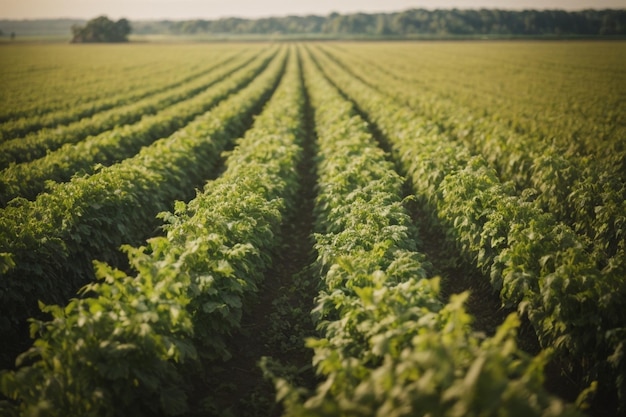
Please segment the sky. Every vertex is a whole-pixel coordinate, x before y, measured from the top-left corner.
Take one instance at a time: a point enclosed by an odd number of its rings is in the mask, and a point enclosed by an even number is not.
[[[526,9],[559,9],[570,10],[614,8],[626,9],[626,0],[220,0],[57,0],[0,0],[0,19],[78,18],[91,18],[101,15],[106,15],[112,19],[126,18],[132,20],[143,20],[168,19],[172,20],[193,19],[215,19],[223,17],[237,17],[252,18],[276,16],[318,14],[326,15],[332,12],[346,13],[359,12],[386,12],[399,11],[411,8],[442,9],[457,8],[464,9],[493,8],[517,10]]]

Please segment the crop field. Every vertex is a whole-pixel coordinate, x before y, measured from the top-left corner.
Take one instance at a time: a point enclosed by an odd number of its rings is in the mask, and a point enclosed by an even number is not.
[[[545,41],[435,42],[182,43],[105,45],[5,44],[0,47],[0,363],[0,414],[6,416],[612,416],[626,412],[626,42]]]

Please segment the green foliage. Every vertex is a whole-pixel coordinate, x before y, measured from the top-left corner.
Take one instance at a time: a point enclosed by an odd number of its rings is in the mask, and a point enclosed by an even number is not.
[[[515,335],[519,320],[512,314],[492,338],[484,339],[471,331],[471,318],[462,308],[467,294],[454,296],[446,306],[440,301],[438,279],[427,279],[421,255],[414,251],[413,228],[399,201],[403,183],[362,123],[355,123],[354,111],[306,59],[306,83],[314,106],[319,145],[318,175],[320,179],[317,212],[320,234],[316,235],[319,264],[325,285],[317,299],[316,315],[323,338],[309,340],[307,345],[315,350],[314,362],[319,375],[325,379],[312,394],[294,387],[283,379],[275,378],[278,399],[285,404],[285,416],[367,416],[384,415],[401,416],[424,415],[450,416],[473,415],[579,415],[545,392],[542,386],[542,369],[546,360],[545,353],[532,358],[520,351],[515,344]]]
[[[53,315],[50,322],[31,320],[31,334],[39,337],[32,348],[17,359],[18,366],[33,363],[29,366],[22,366],[15,372],[3,372],[1,391],[11,399],[19,400],[18,407],[22,415],[58,415],[62,411],[68,415],[150,415],[160,409],[173,416],[185,411],[185,394],[181,387],[182,380],[173,364],[196,358],[196,351],[190,339],[192,333],[191,320],[185,308],[188,303],[185,276],[176,264],[164,265],[156,268],[141,250],[127,248],[132,267],[138,272],[137,276],[131,277],[104,264],[96,264],[96,275],[100,281],[84,287],[80,292],[90,297],[73,299],[65,307],[41,305],[42,310]]]
[[[110,20],[105,16],[99,16],[99,17],[89,20],[85,26],[81,27],[76,25],[72,27],[72,31],[73,37],[71,42],[75,43],[128,42],[127,36],[131,33],[132,28],[129,21],[123,18],[115,22]]]
[[[97,47],[77,48],[71,45],[51,43],[41,44],[18,44],[3,50],[0,66],[0,83],[4,93],[4,99],[0,105],[0,141],[2,142],[33,134],[46,127],[51,135],[55,127],[66,129],[65,125],[95,116],[105,116],[110,109],[115,114],[131,103],[173,86],[184,80],[191,81],[218,63],[226,63],[224,58],[234,53],[254,54],[264,48],[255,49],[245,44],[236,45],[214,44],[210,46],[170,44],[110,45],[104,48]],[[55,65],[48,65],[54,59]]]
[[[187,204],[178,201],[174,213],[164,213],[166,236],[151,239],[147,248],[125,248],[136,276],[129,276],[102,263],[96,263],[97,275],[102,281],[85,286],[80,294],[86,297],[72,300],[64,309],[58,306],[41,307],[54,316],[51,322],[32,321],[31,332],[38,337],[33,348],[19,358],[17,371],[3,373],[0,388],[7,397],[17,401],[15,407],[4,403],[4,411],[13,413],[69,416],[178,415],[188,411],[185,389],[190,380],[184,376],[182,364],[193,362],[198,358],[219,359],[230,355],[223,339],[239,325],[244,302],[256,289],[271,259],[269,255],[280,243],[275,235],[282,223],[282,214],[293,201],[297,184],[295,167],[299,160],[300,148],[297,143],[302,126],[303,99],[296,59],[292,57],[287,74],[274,97],[228,159],[228,168],[220,178],[207,184],[204,191]],[[241,117],[243,103],[257,100],[275,85],[283,63],[279,58],[272,70],[262,75],[229,106],[218,107],[211,116],[215,122],[225,123],[228,117]]]
[[[254,19],[228,18],[210,21],[204,20],[191,20],[175,22],[161,21],[149,28],[137,23],[137,33],[171,32],[177,34],[213,33],[218,34],[319,34],[364,36],[408,36],[425,35],[436,36],[469,35],[553,35],[611,35],[624,34],[626,15],[623,10],[588,10],[569,12],[561,10],[527,10],[519,11],[490,9],[470,10],[437,10],[411,9],[400,12],[371,14],[362,13],[346,14],[332,13],[327,16],[295,16]]]
[[[217,71],[209,88],[198,87],[194,90],[204,89],[201,93],[193,97],[188,97],[188,91],[181,96],[171,98],[170,106],[152,115],[146,114],[135,124],[119,126],[95,136],[87,137],[75,144],[67,143],[59,149],[31,162],[11,166],[3,171],[0,180],[0,203],[5,204],[12,199],[19,196],[32,199],[45,190],[49,180],[61,182],[67,181],[78,172],[92,173],[96,164],[111,165],[137,153],[143,147],[148,146],[158,139],[166,137],[183,128],[188,123],[210,109],[233,93],[247,84],[265,68],[277,51],[273,50],[242,66],[227,66]]]
[[[284,66],[284,53],[273,59],[266,70],[254,82],[171,136],[142,149],[137,155],[118,164],[102,169],[95,175],[75,178],[67,183],[54,185],[50,193],[41,194],[33,203],[19,199],[3,210],[0,225],[0,251],[11,254],[15,266],[0,276],[0,286],[2,290],[2,315],[10,319],[10,325],[0,329],[7,344],[15,337],[12,333],[26,318],[36,313],[36,300],[60,303],[92,278],[91,260],[118,261],[120,256],[117,248],[124,243],[138,243],[155,224],[154,216],[160,211],[167,209],[173,200],[189,197],[193,189],[209,176],[226,144],[235,136],[242,133],[254,113],[274,89]]]
[[[621,46],[595,45],[593,51],[583,43],[568,48],[555,44],[534,48],[522,44],[509,53],[502,45],[474,45],[468,48],[452,45],[446,48],[446,54],[433,56],[433,50],[425,45],[419,47],[420,59],[406,57],[415,52],[415,46],[392,46],[390,51],[368,45],[356,51],[342,47],[324,48],[345,69],[385,94],[405,102],[453,137],[463,141],[471,152],[482,156],[504,181],[513,181],[519,194],[571,227],[592,250],[598,267],[623,268],[626,262],[623,252],[625,243],[623,202],[626,198],[623,175],[625,158],[622,123],[618,114],[623,105],[618,101],[621,79],[609,69],[613,63],[620,63]],[[451,74],[440,68],[446,64],[439,56],[459,55],[459,64],[466,69],[456,82],[448,82]],[[596,67],[582,67],[572,56],[595,54]],[[491,62],[504,52],[514,64],[515,72],[507,66],[492,66]],[[558,63],[559,71],[549,71],[540,64],[549,56]],[[588,79],[594,85],[593,89],[579,87],[578,78]],[[556,82],[555,77],[561,77],[562,83]]]
[[[228,336],[238,330],[242,316],[281,245],[279,236],[285,213],[295,210],[304,131],[305,92],[298,63],[302,62],[318,140],[315,248],[321,287],[313,313],[321,336],[307,340],[321,383],[311,392],[295,386],[297,382],[274,378],[286,415],[579,415],[543,390],[543,369],[553,353],[582,376],[576,406],[584,411],[596,397],[617,392],[622,405],[626,396],[624,252],[624,157],[618,136],[620,115],[611,114],[617,131],[598,130],[610,151],[587,152],[595,146],[588,138],[566,148],[557,136],[543,144],[541,127],[529,127],[525,115],[507,125],[506,111],[487,106],[483,115],[461,108],[469,96],[455,96],[402,67],[418,58],[392,61],[393,54],[382,54],[381,65],[341,46],[291,46],[288,60],[284,48],[259,48],[232,59],[219,60],[214,70],[194,72],[156,93],[158,87],[108,100],[63,115],[62,104],[41,102],[41,117],[20,121],[28,106],[0,115],[1,140],[46,126],[64,125],[2,144],[0,164],[10,164],[17,152],[32,152],[32,159],[49,149],[49,155],[34,163],[13,165],[2,173],[4,188],[39,188],[11,201],[0,214],[0,274],[2,347],[13,348],[14,334],[27,316],[37,313],[36,300],[49,321],[30,319],[34,346],[18,358],[17,369],[0,374],[2,415],[180,415],[188,412],[187,392],[203,365],[231,357]],[[444,227],[447,239],[488,276],[504,304],[529,318],[545,351],[532,358],[514,343],[520,319],[512,313],[491,338],[472,331],[472,318],[464,309],[467,293],[442,301],[438,278],[430,278],[430,263],[417,250],[422,244],[404,207],[405,180],[395,169],[407,173],[418,204]],[[123,243],[137,244],[158,225],[153,216],[158,212],[165,224],[144,248],[125,247],[129,266],[123,272],[107,265],[127,262],[117,249]],[[188,198],[214,171],[219,158],[226,158],[219,177],[209,182],[187,203],[175,200]],[[243,134],[272,92],[276,91],[250,130],[225,153],[233,138]],[[99,110],[141,97],[145,100],[105,113]],[[219,414],[212,392],[200,406]],[[369,122],[386,142],[387,155],[371,134]],[[266,363],[266,372],[283,372],[276,364]],[[380,31],[391,31],[385,21],[377,21]],[[85,283],[77,298],[66,299]],[[97,136],[78,140],[98,128]],[[66,125],[90,114],[93,118]]]
[[[118,100],[114,108],[102,111],[89,118],[80,118],[87,115],[82,112],[63,111],[30,118],[18,128],[17,122],[11,126],[3,125],[3,133],[13,136],[33,130],[30,134],[23,137],[15,137],[0,144],[0,168],[6,168],[11,164],[31,161],[42,157],[68,143],[76,143],[85,139],[120,126],[137,122],[145,116],[155,113],[181,101],[190,99],[253,58],[249,54],[239,59],[228,55],[208,69],[203,69],[200,74],[181,74],[187,76],[173,84],[165,85]]]
[[[603,392],[623,391],[624,362],[620,353],[625,340],[620,340],[626,321],[622,305],[626,294],[619,268],[600,270],[587,249],[587,240],[534,205],[517,196],[511,184],[502,184],[495,170],[480,156],[473,156],[461,142],[452,140],[435,120],[423,118],[405,107],[396,103],[346,72],[324,53],[316,53],[315,57],[326,72],[364,110],[392,144],[394,156],[411,178],[416,194],[431,207],[432,212],[448,229],[450,236],[476,264],[490,273],[493,286],[499,291],[504,304],[515,306],[530,319],[543,346],[554,348],[562,360],[568,361],[571,367],[582,371],[584,379],[581,383],[581,390],[597,379]],[[622,409],[626,398],[621,396]]]

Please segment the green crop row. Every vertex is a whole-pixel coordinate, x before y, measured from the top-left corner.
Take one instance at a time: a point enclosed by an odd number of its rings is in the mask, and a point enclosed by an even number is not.
[[[403,182],[369,132],[366,124],[347,101],[323,77],[308,59],[305,69],[307,87],[314,110],[318,143],[318,194],[316,211],[320,233],[316,235],[316,247],[324,284],[314,311],[324,338],[308,340],[308,345],[314,349],[314,363],[323,381],[311,397],[291,387],[283,380],[277,380],[278,396],[285,402],[285,415],[302,416],[403,416],[426,415],[442,416],[515,415],[577,415],[576,411],[565,407],[561,401],[548,395],[541,385],[541,368],[545,360],[543,354],[533,358],[520,351],[515,345],[515,331],[518,321],[512,314],[492,338],[481,338],[470,329],[471,317],[464,311],[463,303],[468,294],[454,296],[448,305],[440,302],[438,279],[427,279],[423,256],[415,251],[414,231],[409,217],[402,205],[401,193]]]
[[[42,158],[26,163],[11,166],[2,172],[0,178],[0,202],[4,204],[16,197],[23,197],[31,200],[44,190],[49,180],[60,182],[67,181],[78,172],[83,173],[91,173],[97,164],[110,165],[131,156],[157,139],[170,135],[251,81],[261,72],[276,53],[275,48],[246,66],[237,70],[231,67],[220,71],[220,75],[228,77],[213,85],[195,97],[170,106],[154,114],[143,117],[140,122],[130,125],[122,126],[86,139],[76,144],[67,144]]]
[[[40,158],[67,143],[76,143],[91,135],[95,135],[120,126],[137,122],[147,115],[153,114],[180,101],[188,99],[199,93],[253,59],[255,54],[250,53],[243,57],[230,56],[226,55],[212,67],[199,74],[187,78],[173,85],[161,86],[143,99],[135,98],[125,103],[119,103],[117,107],[98,113],[91,117],[78,120],[65,126],[55,124],[52,128],[45,128],[32,133],[26,136],[5,141],[0,146],[0,169],[4,169],[11,163],[21,163]]]
[[[618,389],[623,408],[626,400],[626,385],[622,378],[626,369],[626,363],[621,354],[626,342],[625,312],[622,306],[626,298],[626,289],[622,277],[615,271],[600,271],[575,232],[532,204],[516,197],[509,186],[501,184],[495,172],[482,157],[472,155],[462,143],[450,140],[437,124],[416,114],[346,73],[323,54],[316,53],[316,58],[327,74],[371,119],[392,144],[394,157],[411,178],[416,195],[430,207],[465,254],[490,275],[492,285],[500,294],[503,304],[516,307],[531,320],[542,346],[555,349],[559,358],[584,373],[588,385],[598,380],[602,390],[613,392]]]
[[[141,99],[161,90],[164,85],[173,85],[201,74],[213,66],[211,61],[220,59],[231,51],[242,51],[250,48],[246,45],[225,47],[215,46],[201,50],[197,48],[183,47],[174,50],[168,47],[120,48],[116,46],[101,48],[73,48],[69,45],[22,45],[23,47],[10,47],[1,51],[0,68],[1,88],[5,93],[0,112],[0,142],[44,128],[81,119]]]
[[[35,76],[25,77],[13,77],[16,82],[12,84],[6,84],[7,96],[12,93],[19,97],[14,97],[14,108],[7,108],[5,114],[0,117],[0,141],[5,141],[20,136],[47,126],[53,126],[58,121],[83,118],[127,102],[129,99],[140,98],[154,89],[154,85],[141,85],[146,77],[162,77],[166,73],[160,68],[148,69],[137,67],[129,71],[121,84],[117,84],[115,90],[102,88],[105,83],[113,84],[112,74],[100,75],[102,80],[96,80],[85,74],[73,74],[74,78],[70,84],[67,79],[63,82],[65,90],[57,90],[59,79],[54,79],[46,67],[35,71],[51,78],[47,86],[34,80]],[[28,88],[19,84],[24,78],[34,84]],[[33,68],[25,68],[22,73],[33,71]]]
[[[464,141],[474,153],[480,153],[490,165],[494,167],[503,181],[514,181],[520,194],[571,227],[579,234],[586,245],[593,248],[593,255],[599,267],[626,273],[626,189],[623,175],[626,152],[616,152],[602,158],[575,155],[557,146],[551,141],[538,139],[516,132],[500,119],[481,117],[473,114],[453,100],[440,98],[428,101],[414,93],[416,86],[411,87],[411,78],[407,73],[393,72],[387,67],[383,68],[367,60],[350,59],[350,54],[333,53],[332,57],[352,73],[380,91],[404,101],[442,127],[449,134]]]
[[[252,83],[171,136],[142,149],[137,155],[118,164],[105,168],[90,176],[75,177],[72,181],[54,186],[50,193],[40,194],[34,202],[20,200],[3,210],[0,216],[0,284],[2,344],[10,347],[15,338],[6,335],[20,328],[26,317],[35,315],[37,300],[61,303],[93,276],[92,259],[111,261],[119,258],[118,247],[124,243],[136,243],[147,236],[155,223],[153,215],[168,208],[175,199],[188,198],[194,187],[211,175],[222,150],[231,139],[241,134],[257,111],[274,89],[283,71],[285,51],[282,51]]]
[[[538,44],[533,42],[507,43],[450,43],[445,45],[400,43],[390,44],[332,45],[341,57],[358,56],[366,62],[359,65],[366,67],[384,65],[384,69],[402,78],[405,92],[412,93],[415,102],[435,102],[446,101],[460,111],[492,121],[501,122],[514,132],[534,139],[539,144],[551,143],[568,155],[594,155],[595,159],[612,158],[614,153],[623,153],[626,149],[624,140],[626,116],[626,105],[621,98],[626,91],[626,74],[622,69],[626,64],[625,43],[601,42],[577,42],[573,43],[549,42]]]
[[[230,354],[224,342],[227,335],[238,326],[241,318],[243,300],[256,291],[271,261],[271,253],[279,248],[279,234],[284,215],[294,207],[298,186],[297,165],[301,158],[300,141],[303,137],[303,97],[298,64],[294,54],[290,51],[287,71],[276,93],[261,115],[256,118],[254,126],[237,144],[226,160],[226,170],[220,178],[207,184],[202,198],[196,198],[185,207],[178,209],[174,218],[165,217],[169,224],[166,228],[168,241],[185,251],[183,257],[193,275],[192,285],[189,291],[192,297],[191,308],[194,312],[194,335],[200,342],[200,355],[211,360],[228,358]],[[206,254],[222,253],[224,261]]]
[[[187,410],[186,388],[199,356],[214,360],[229,355],[222,338],[238,327],[245,300],[254,292],[271,260],[270,253],[277,248],[283,215],[294,203],[298,181],[296,167],[301,155],[303,92],[296,58],[291,54],[286,73],[270,102],[227,159],[227,169],[221,177],[206,184],[203,191],[187,204],[178,201],[174,213],[164,213],[166,236],[152,238],[145,248],[126,248],[132,266],[137,272],[134,277],[101,263],[96,264],[100,281],[87,286],[81,291],[85,297],[71,300],[66,307],[50,306],[43,308],[54,316],[51,322],[34,321],[32,328],[38,337],[33,348],[19,360],[26,363],[16,371],[5,371],[0,378],[0,389],[11,401],[0,406],[5,415],[76,416],[128,416],[177,415]]]

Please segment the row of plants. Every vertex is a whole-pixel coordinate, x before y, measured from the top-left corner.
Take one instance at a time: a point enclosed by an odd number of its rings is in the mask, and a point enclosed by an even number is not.
[[[35,81],[27,90],[20,85],[20,79],[7,74],[7,78],[14,78],[12,84],[7,84],[7,88],[15,88],[16,92],[7,89],[7,101],[11,102],[8,94],[12,93],[16,95],[13,109],[6,108],[4,113],[0,115],[0,143],[29,133],[45,127],[53,126],[61,121],[67,122],[90,116],[95,113],[109,109],[126,102],[133,97],[141,97],[154,89],[147,86],[141,87],[142,79],[147,76],[158,77],[163,75],[162,70],[148,71],[143,70],[143,75],[129,71],[128,76],[122,80],[122,85],[118,85],[115,94],[102,88],[102,83],[88,76],[72,80],[72,88],[67,89],[65,94],[59,96],[56,90],[58,80],[51,77],[49,86],[54,88],[47,89]],[[37,70],[31,67],[21,70],[25,72],[45,72],[45,69]],[[110,84],[113,80],[108,77],[104,77]],[[31,81],[35,76],[31,74]]]
[[[622,410],[626,400],[626,361],[621,354],[626,341],[626,319],[622,306],[626,298],[623,277],[615,271],[600,271],[575,232],[529,202],[516,196],[511,184],[502,184],[494,171],[482,157],[472,155],[462,143],[450,139],[435,121],[420,116],[346,73],[324,54],[316,52],[314,57],[326,73],[367,115],[392,145],[393,155],[410,177],[415,193],[447,229],[450,237],[472,261],[490,276],[492,287],[499,292],[504,306],[515,307],[530,320],[542,346],[555,349],[559,359],[584,375],[581,389],[589,384],[590,390],[598,384],[602,393],[614,394],[617,389]]]
[[[561,149],[536,145],[517,135],[511,135],[506,131],[483,123],[463,130],[469,134],[458,136],[488,160],[497,170],[501,179],[514,182],[519,193],[542,210],[550,213],[573,229],[585,245],[589,247],[597,266],[610,272],[626,274],[626,176],[622,164],[626,162],[626,152],[599,161],[593,156],[567,157]]]
[[[91,117],[84,118],[64,125],[60,123],[48,128],[44,128],[23,137],[8,140],[0,144],[0,169],[4,169],[12,163],[21,163],[40,158],[67,143],[76,143],[88,137],[129,124],[135,123],[147,115],[153,114],[178,102],[186,100],[196,95],[254,59],[255,54],[250,53],[243,57],[225,55],[223,59],[199,74],[194,74],[172,84],[160,86],[143,99],[134,98],[109,110],[97,113]]]
[[[462,307],[467,294],[455,295],[447,305],[440,300],[438,278],[428,279],[424,257],[415,250],[415,229],[402,203],[403,178],[398,175],[354,109],[320,73],[307,57],[305,69],[307,86],[315,114],[315,124],[318,137],[318,193],[316,211],[319,233],[315,237],[323,283],[314,312],[324,338],[308,340],[308,345],[314,349],[314,363],[323,381],[313,394],[294,388],[284,380],[276,379],[278,397],[285,403],[285,415],[302,416],[348,415],[352,416],[475,415],[577,415],[576,411],[545,392],[540,371],[546,359],[543,354],[533,358],[520,351],[514,342],[518,320],[513,313],[491,338],[484,338],[471,331],[471,318]]]
[[[228,55],[227,51],[213,52],[212,48],[202,57],[183,60],[178,56],[173,59],[159,51],[161,60],[155,63],[154,52],[144,51],[138,48],[134,51],[127,51],[120,55],[112,50],[78,50],[56,45],[37,46],[32,45],[14,50],[4,51],[5,67],[0,66],[6,94],[3,106],[5,111],[0,114],[0,142],[23,136],[41,129],[74,122],[97,113],[128,104],[162,91],[164,86],[177,84],[185,80],[190,80],[213,68],[211,60]],[[242,51],[250,47],[232,48],[228,51]]]
[[[573,155],[550,141],[516,132],[501,119],[473,114],[453,100],[441,98],[434,103],[414,93],[420,89],[411,78],[410,73],[394,72],[390,67],[392,63],[384,68],[365,59],[359,60],[353,59],[341,49],[341,53],[332,53],[333,60],[340,62],[355,75],[384,93],[397,98],[414,107],[416,111],[436,120],[448,134],[465,142],[473,153],[482,155],[488,163],[496,169],[502,181],[514,181],[519,193],[537,205],[541,210],[549,212],[576,231],[585,245],[591,247],[598,267],[619,271],[626,275],[626,165],[626,151],[599,159],[593,156]]]
[[[284,216],[293,210],[299,187],[297,166],[302,157],[303,119],[304,101],[298,62],[292,49],[289,54],[287,70],[276,93],[261,115],[256,118],[254,126],[245,136],[236,142],[236,148],[228,155],[225,172],[216,180],[205,185],[205,198],[192,200],[184,209],[177,208],[175,219],[167,218],[168,240],[180,246],[186,240],[190,269],[197,271],[190,291],[194,296],[191,304],[195,312],[194,333],[201,342],[200,356],[210,360],[229,358],[230,354],[224,338],[239,326],[245,293],[256,293],[258,284],[264,279],[263,273],[271,264],[272,256],[281,246],[280,231]],[[223,250],[232,268],[205,254]],[[201,235],[202,239],[191,239],[196,229],[206,229]],[[221,270],[223,275],[207,275],[207,271]],[[240,257],[246,257],[241,265],[233,264]]]
[[[37,313],[37,301],[61,303],[93,277],[92,259],[118,263],[124,260],[118,250],[121,244],[136,244],[148,236],[156,225],[155,214],[169,208],[174,200],[189,198],[194,188],[213,174],[221,152],[233,138],[241,134],[275,88],[284,69],[285,48],[251,84],[171,136],[142,149],[137,155],[112,166],[103,168],[93,175],[74,177],[71,182],[54,185],[49,193],[40,194],[34,201],[18,200],[2,211],[0,217],[0,285],[1,315],[0,330],[3,348],[12,346],[26,318]]]
[[[472,44],[422,45],[411,44],[381,45],[370,44],[354,47],[336,46],[341,55],[359,56],[379,65],[384,62],[387,69],[407,79],[407,88],[419,93],[422,98],[430,96],[438,101],[442,96],[477,115],[504,123],[514,132],[553,144],[569,155],[594,155],[598,160],[626,150],[624,142],[626,107],[620,97],[626,77],[621,69],[626,63],[624,56],[626,46],[610,42],[588,43],[583,42],[534,44],[527,41],[514,44],[494,44],[476,43]]]
[[[472,152],[481,155],[498,173],[502,181],[514,181],[519,196],[536,204],[541,210],[552,213],[557,220],[565,223],[578,233],[579,238],[592,254],[597,267],[607,273],[619,275],[626,273],[626,187],[620,166],[621,162],[626,162],[626,153],[616,153],[612,161],[608,159],[597,160],[590,156],[572,155],[555,147],[552,143],[515,132],[497,120],[473,115],[448,100],[438,100],[435,106],[428,106],[411,93],[412,89],[406,87],[411,78],[399,72],[393,74],[377,66],[372,67],[368,61],[367,72],[357,70],[364,67],[364,61],[346,61],[346,56],[333,54],[332,59],[343,63],[343,69],[351,68],[353,74],[380,91],[401,99],[434,120],[450,136],[464,141]]]
[[[133,155],[159,138],[167,137],[253,80],[268,64],[278,51],[274,48],[242,68],[228,68],[219,72],[226,77],[194,97],[172,105],[154,114],[143,117],[138,123],[118,127],[95,136],[89,137],[75,144],[67,144],[39,159],[29,162],[11,166],[0,173],[0,203],[5,205],[15,197],[23,197],[32,200],[48,186],[50,180],[57,182],[67,181],[78,172],[90,174],[98,164],[108,166]]]
[[[200,371],[202,362],[198,359],[218,360],[229,355],[223,338],[239,327],[243,307],[254,293],[271,261],[271,253],[279,248],[279,233],[284,214],[294,203],[298,182],[296,167],[301,155],[303,93],[297,60],[291,53],[286,72],[276,92],[254,124],[229,155],[225,172],[218,179],[208,182],[190,203],[177,202],[174,212],[162,213],[166,235],[149,239],[147,247],[125,248],[135,274],[128,275],[103,263],[96,263],[99,281],[84,287],[79,298],[72,299],[65,307],[53,306],[43,308],[54,316],[50,322],[33,321],[33,334],[38,336],[33,348],[18,359],[25,364],[15,371],[4,371],[0,377],[0,390],[11,400],[0,404],[3,415],[78,416],[128,416],[177,415],[188,411],[188,400],[185,390]]]

